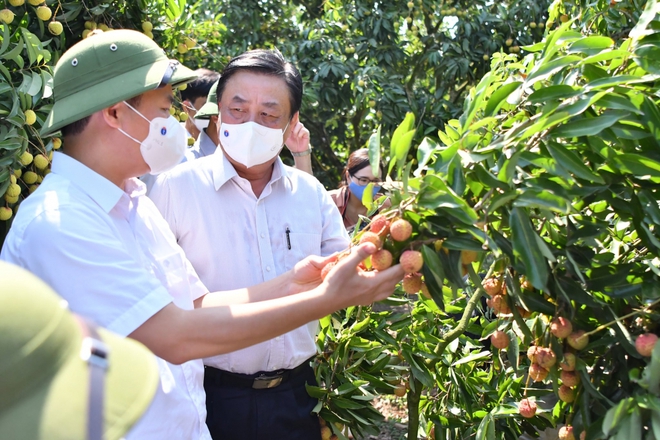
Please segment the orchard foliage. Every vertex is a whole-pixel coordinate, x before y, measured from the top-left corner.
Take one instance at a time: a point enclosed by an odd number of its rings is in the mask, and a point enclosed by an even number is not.
[[[401,306],[393,312],[377,312],[363,308],[350,309],[324,320],[320,340],[325,356],[319,361],[318,374],[327,387],[315,391],[325,402],[321,417],[348,425],[353,432],[368,433],[372,408],[359,405],[376,394],[393,393],[394,383],[408,383],[409,437],[515,439],[524,434],[535,438],[551,429],[562,438],[584,434],[589,439],[660,439],[660,344],[652,345],[660,329],[660,196],[660,111],[658,104],[660,4],[649,1],[643,15],[633,2],[625,12],[628,34],[616,33],[609,24],[602,36],[603,23],[616,23],[623,14],[610,11],[619,4],[600,2],[596,8],[570,10],[559,0],[550,7],[549,20],[561,24],[540,42],[523,48],[528,55],[521,58],[503,53],[493,56],[491,69],[469,93],[461,117],[449,121],[436,140],[429,135],[416,146],[416,163],[406,160],[418,126],[410,114],[391,136],[389,163],[401,185],[390,184],[394,211],[414,225],[414,233],[404,247],[422,250],[425,262],[422,272],[432,299],[401,296],[389,302]],[[489,344],[504,346],[502,333],[508,335],[508,347],[500,351]],[[375,154],[380,150],[377,135],[369,144]]]
[[[300,119],[310,129],[314,153],[314,174],[329,188],[335,187],[350,152],[363,146],[377,126],[383,125],[383,133],[390,133],[409,111],[418,115],[419,136],[437,132],[447,120],[459,116],[466,93],[489,69],[490,55],[502,51],[520,54],[520,47],[540,40],[544,32],[543,24],[547,16],[548,1],[527,0],[494,2],[482,0],[423,0],[388,2],[366,0],[292,1],[227,0],[220,7],[217,2],[201,0],[197,10],[207,18],[194,26],[201,47],[184,55],[186,64],[220,70],[231,57],[248,49],[276,47],[298,66],[304,78],[306,90]]]

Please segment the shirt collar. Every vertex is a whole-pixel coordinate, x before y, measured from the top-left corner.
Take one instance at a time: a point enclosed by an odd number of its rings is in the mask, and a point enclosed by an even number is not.
[[[222,148],[218,147],[214,154],[214,166],[212,167],[213,179],[216,191],[220,189],[227,181],[238,175],[235,169],[226,157]],[[277,157],[274,163],[273,172],[269,184],[270,185],[283,177],[287,180],[290,186],[292,182],[290,174],[290,170],[287,169],[279,157]]]
[[[104,177],[75,159],[63,153],[55,152],[53,156],[51,171],[69,180],[93,200],[107,213],[115,206],[124,193],[122,189]]]

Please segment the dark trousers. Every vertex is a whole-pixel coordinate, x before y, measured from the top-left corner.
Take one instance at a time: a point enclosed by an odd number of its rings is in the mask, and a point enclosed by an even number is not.
[[[204,386],[206,394],[207,418],[206,423],[214,440],[261,440],[265,439],[308,440],[321,440],[320,427],[317,415],[311,412],[319,401],[307,393],[305,383],[317,385],[311,366],[307,365],[285,379],[277,387],[266,389],[253,389],[249,384],[248,376],[238,377],[233,374],[227,374],[211,367],[206,367]]]

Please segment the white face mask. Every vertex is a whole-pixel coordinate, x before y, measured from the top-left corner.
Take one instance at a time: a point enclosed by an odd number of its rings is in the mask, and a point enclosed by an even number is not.
[[[167,118],[157,117],[151,120],[148,119],[124,100],[125,104],[150,124],[149,135],[142,141],[137,140],[118,127],[118,130],[123,134],[139,144],[142,157],[150,168],[150,173],[154,175],[167,171],[180,163],[185,153],[187,144],[185,130],[172,115]]]
[[[220,142],[225,152],[235,161],[249,168],[269,161],[278,155],[284,143],[283,135],[288,125],[284,130],[269,128],[251,121],[240,124],[231,124],[221,123],[219,134]]]
[[[209,123],[209,119],[199,119],[193,118],[194,125],[196,126],[199,131],[203,131],[204,129],[208,127]]]

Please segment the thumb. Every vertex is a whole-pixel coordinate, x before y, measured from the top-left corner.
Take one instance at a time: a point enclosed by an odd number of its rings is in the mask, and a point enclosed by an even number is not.
[[[342,259],[339,264],[356,267],[364,260],[371,255],[377,251],[377,247],[372,243],[367,242],[355,247],[353,247],[351,253],[346,257]]]

